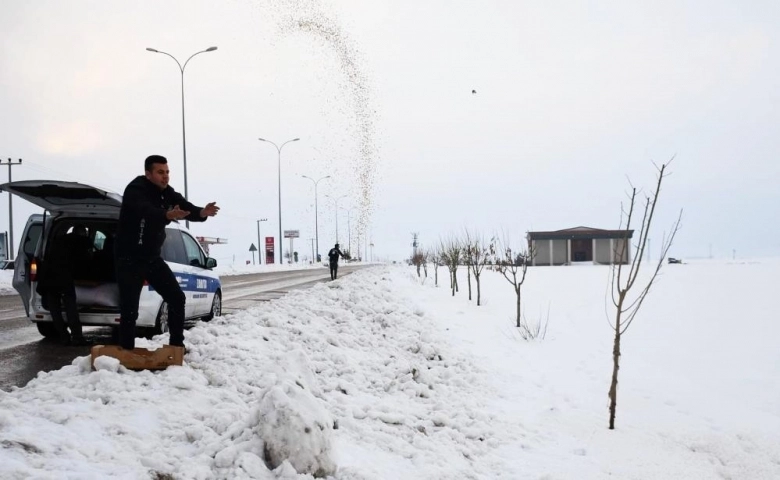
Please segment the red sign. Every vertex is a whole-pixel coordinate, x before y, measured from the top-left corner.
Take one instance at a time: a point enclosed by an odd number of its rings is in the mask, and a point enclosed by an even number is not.
[[[275,256],[274,247],[274,237],[265,237],[266,264],[273,264]]]

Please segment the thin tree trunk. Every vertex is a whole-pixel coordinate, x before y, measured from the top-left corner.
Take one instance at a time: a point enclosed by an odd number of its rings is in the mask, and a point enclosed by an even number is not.
[[[477,290],[477,306],[480,306],[481,302],[481,296],[480,281],[479,277],[475,273],[475,278]]]
[[[515,292],[516,290],[516,297],[517,301],[516,308],[517,308],[516,313],[516,323],[518,328],[521,327],[521,298],[520,289],[516,287]]]
[[[452,296],[455,296],[456,288],[456,272],[454,271],[450,271],[451,277],[451,284]]]
[[[471,278],[471,267],[467,266],[468,289],[469,295],[469,301],[473,300],[472,299],[472,295]]]
[[[438,265],[434,267],[435,273],[435,286],[438,287]]]
[[[616,328],[613,350],[613,369],[611,383],[609,391],[610,405],[609,429],[614,429],[616,410],[616,402],[619,364],[620,350],[620,343],[621,337],[619,329]]]
[[[616,403],[619,365],[621,333],[621,322],[622,306],[626,295],[626,291],[621,291],[618,298],[617,307],[617,313],[615,327],[615,334],[613,348],[613,369],[610,387],[608,395],[610,400],[610,404],[609,429],[614,429],[616,410]]]

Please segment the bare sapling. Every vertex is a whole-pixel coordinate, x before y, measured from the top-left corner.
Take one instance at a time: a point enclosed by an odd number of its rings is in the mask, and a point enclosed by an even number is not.
[[[489,245],[479,234],[467,234],[467,239],[470,238],[469,243],[471,245],[470,252],[471,259],[469,263],[470,268],[475,280],[477,293],[477,306],[481,306],[481,285],[480,280],[483,269],[490,259],[491,253],[494,249],[495,239],[491,239]]]
[[[435,286],[438,287],[438,268],[442,260],[440,250],[434,246],[429,252],[429,260],[433,263],[434,269]]]
[[[450,285],[453,297],[458,290],[457,275],[457,269],[461,260],[462,252],[462,248],[458,240],[452,238],[442,243],[442,257],[448,268],[450,275]]]
[[[413,255],[411,259],[411,264],[415,265],[417,274],[419,279],[421,276],[421,270],[420,272],[421,267],[424,262],[424,256],[421,250],[417,250]]]
[[[530,258],[526,249],[513,249],[508,238],[504,237],[500,243],[496,257],[496,268],[513,287],[516,295],[516,324],[517,328],[522,328],[521,292],[522,286],[526,278],[527,271]]]
[[[462,242],[463,250],[463,255],[462,257],[467,269],[468,300],[471,301],[472,299],[472,289],[471,278],[473,257],[474,255],[473,248],[474,250],[473,240],[471,235],[467,228],[465,232],[465,237]]]
[[[637,203],[637,189],[632,186],[628,209],[621,208],[621,229],[624,233],[623,237],[617,240],[613,250],[614,260],[610,274],[612,301],[616,309],[614,323],[609,322],[614,334],[614,341],[612,354],[613,366],[611,381],[608,394],[609,400],[609,430],[614,429],[615,425],[619,363],[621,352],[621,337],[632,323],[659,273],[681,223],[682,209],[672,226],[670,234],[664,236],[658,262],[650,265],[652,269],[648,280],[635,295],[629,295],[637,284],[639,274],[648,240],[648,236],[654,218],[663,180],[667,175],[668,162],[659,168],[654,192],[649,197],[645,197],[644,208],[639,235],[634,248],[637,252],[631,259],[631,237],[633,233],[631,229]]]

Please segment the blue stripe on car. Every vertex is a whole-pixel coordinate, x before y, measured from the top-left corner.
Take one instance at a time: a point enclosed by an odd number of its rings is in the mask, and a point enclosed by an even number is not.
[[[195,274],[179,273],[173,273],[183,291],[195,291],[209,293],[215,293],[220,286],[220,281],[213,278]],[[154,291],[153,287],[149,284],[149,290]]]

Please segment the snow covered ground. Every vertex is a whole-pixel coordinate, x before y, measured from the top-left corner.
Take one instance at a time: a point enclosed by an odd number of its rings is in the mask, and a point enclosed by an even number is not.
[[[187,330],[185,365],[156,373],[127,371],[102,356],[93,372],[87,356],[58,371],[42,374],[23,388],[0,394],[0,478],[309,478],[294,469],[346,479],[780,479],[780,329],[773,309],[780,259],[752,261],[707,261],[665,266],[639,317],[624,336],[616,430],[607,430],[612,339],[605,300],[608,267],[532,267],[523,291],[525,315],[530,322],[550,316],[545,340],[523,341],[513,326],[514,298],[510,285],[495,272],[483,272],[483,307],[468,301],[465,274],[460,279],[461,290],[453,299],[446,285],[434,288],[432,266],[423,285],[409,267],[378,267],[361,271]]]
[[[0,270],[0,295],[7,295],[16,294],[16,291],[12,288],[12,284],[13,270]]]

